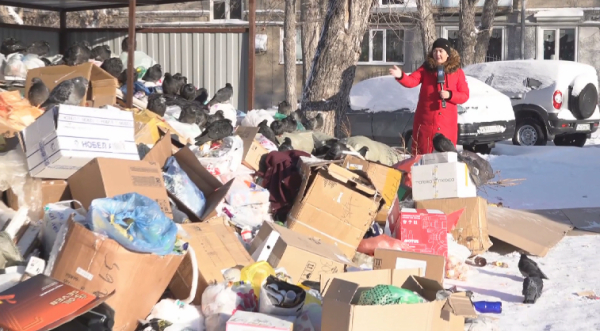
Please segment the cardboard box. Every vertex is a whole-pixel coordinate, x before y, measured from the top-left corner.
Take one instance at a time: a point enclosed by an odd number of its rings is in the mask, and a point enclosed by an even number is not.
[[[237,310],[227,322],[226,327],[226,331],[293,331],[293,325],[296,319],[296,316],[276,316],[253,312],[248,312],[240,310]]]
[[[199,276],[196,296],[193,302],[196,305],[200,305],[204,290],[211,284],[224,281],[223,272],[227,269],[235,267],[241,268],[254,263],[254,261],[239,241],[230,227],[225,226],[222,218],[216,218],[207,222],[182,225],[182,229],[186,232],[189,237],[184,238],[194,249],[198,267]],[[181,264],[171,282],[169,288],[177,299],[185,299],[189,297],[190,293],[192,279],[192,268],[191,259],[188,255]]]
[[[244,146],[243,161],[241,163],[253,170],[258,171],[260,166],[260,160],[264,155],[270,152],[260,144],[255,138],[260,128],[254,127],[243,127],[241,126],[237,128],[236,133],[243,140]]]
[[[332,275],[323,275],[321,282],[321,291],[324,295],[321,331],[353,331],[394,330],[399,328],[412,331],[462,331],[464,327],[464,318],[477,316],[469,298],[462,293],[455,293],[445,300],[435,300],[436,291],[443,290],[442,284],[426,278],[412,276],[412,270],[375,270],[373,271],[355,272]],[[404,304],[380,306],[360,306],[356,304],[362,292],[377,285],[392,285],[414,291],[430,302],[414,304]]]
[[[228,182],[224,185],[202,166],[196,156],[189,148],[185,147],[174,153],[174,149],[171,140],[171,135],[168,133],[161,138],[144,158],[144,161],[155,162],[162,169],[169,157],[174,156],[184,172],[188,175],[190,179],[203,193],[206,199],[205,212],[200,218],[192,212],[172,194],[167,192],[176,204],[178,208],[188,216],[192,222],[200,222],[217,216],[216,208],[227,194],[233,182],[233,179]]]
[[[402,201],[412,193],[412,177],[411,170],[413,165],[419,163],[423,155],[418,155],[413,157],[406,159],[393,166],[396,169],[400,170],[403,174],[400,186],[398,190],[398,194],[397,195],[399,200]]]
[[[467,198],[476,196],[476,187],[470,177],[468,168],[466,164],[459,162],[454,163],[447,163],[413,166],[411,171],[412,177],[412,195],[414,201],[423,200],[449,198]]]
[[[1,293],[0,298],[0,328],[12,331],[27,331],[50,330],[68,322],[98,306],[109,297],[99,298],[93,295],[41,274],[39,274]]]
[[[453,163],[458,162],[458,154],[455,152],[442,152],[444,153],[435,152],[437,153],[423,154],[420,163],[422,165],[427,165],[443,163]]]
[[[41,186],[42,196],[42,206],[40,215],[40,219],[43,219],[44,213],[44,207],[48,204],[72,199],[70,191],[68,187],[67,181],[63,180],[42,180]],[[7,206],[17,211],[19,208],[18,196],[10,188],[7,192]]]
[[[50,276],[78,289],[103,297],[115,290],[115,294],[105,302],[115,311],[115,321],[114,330],[127,331],[135,331],[139,319],[145,319],[153,307],[160,299],[184,257],[183,255],[174,255],[160,256],[152,254],[145,254],[129,251],[115,241],[96,234],[86,229],[83,225],[69,221],[65,241],[58,254]]]
[[[388,249],[381,249],[379,248],[375,250],[374,257],[374,270],[388,269],[403,270],[418,268],[419,273],[414,275],[427,278],[443,284],[445,269],[445,257],[438,255],[410,252]]]
[[[58,114],[55,120],[55,111],[47,111],[21,133],[29,171],[32,177],[54,179],[66,179],[94,158],[99,157],[134,160],[140,160],[134,138],[133,115],[129,112],[104,109],[98,109],[60,105],[57,110]]]
[[[24,95],[28,95],[28,92],[32,85],[32,78],[37,77],[41,79],[47,87],[51,90],[61,82],[78,77],[85,77],[89,82],[86,100],[82,101],[81,106],[94,107],[98,108],[107,105],[114,105],[116,102],[116,90],[118,86],[117,80],[111,75],[99,67],[91,63],[85,63],[77,66],[52,66],[33,69],[28,71]]]
[[[353,265],[351,261],[335,246],[317,237],[304,235],[273,223],[265,222],[252,242],[251,247],[249,251],[255,261],[267,261],[273,268],[284,267],[295,283],[300,283],[306,280],[313,281],[319,281],[321,274],[343,273],[346,265]]]
[[[421,209],[432,209],[439,210],[447,214],[449,214],[464,208],[464,212],[458,221],[456,226],[451,232],[455,240],[460,244],[465,246],[471,250],[474,255],[480,254],[488,250],[493,245],[488,235],[487,208],[487,201],[479,196],[474,198],[460,198],[438,199],[420,201],[416,201],[416,208]]]
[[[94,199],[112,197],[123,194],[135,192],[145,196],[157,202],[166,216],[172,219],[173,216],[166,189],[161,168],[155,163],[151,163],[147,161],[138,161],[124,160],[100,158],[96,158],[83,167],[69,178],[68,181],[73,199],[81,202],[84,208],[89,209],[91,203]]]
[[[320,237],[325,242],[336,245],[348,257],[353,257],[358,246],[374,220],[380,208],[381,196],[375,189],[369,180],[331,162],[315,162],[307,163],[301,162],[301,172],[303,179],[299,192],[287,219],[288,228],[305,235]]]
[[[405,208],[400,211],[400,220],[396,222],[394,229],[390,228],[393,237],[400,240],[409,245],[414,252],[424,253],[445,256],[447,256],[447,243],[448,223],[446,214],[440,211],[434,210],[426,210]]]

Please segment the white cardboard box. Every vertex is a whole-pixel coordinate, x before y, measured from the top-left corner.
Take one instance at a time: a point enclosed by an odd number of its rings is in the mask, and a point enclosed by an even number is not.
[[[476,187],[470,177],[467,165],[461,162],[454,162],[452,163],[444,163],[414,166],[411,168],[412,180],[412,193],[414,201],[446,198],[467,198],[476,196]]]
[[[294,322],[296,320],[296,316],[276,316],[259,313],[242,311],[238,310],[228,321],[226,327],[226,331],[292,331]]]
[[[422,165],[426,165],[444,163],[449,163],[458,162],[458,156],[456,152],[445,152],[441,153],[438,152],[434,153],[426,154],[422,155],[421,162]]]
[[[24,149],[27,159],[28,169],[32,177],[58,179],[66,179],[94,158],[98,157],[134,160],[139,160],[139,156],[135,142],[134,133],[134,121],[132,112],[110,109],[102,109],[62,105],[51,110],[47,111],[33,123],[21,132]]]

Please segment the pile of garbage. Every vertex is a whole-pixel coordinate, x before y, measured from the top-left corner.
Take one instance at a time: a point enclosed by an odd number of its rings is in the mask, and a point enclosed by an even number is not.
[[[277,113],[257,110],[235,114],[234,121],[213,110],[204,113],[204,125],[184,120],[186,109],[171,103],[162,114],[145,108],[126,109],[116,99],[116,85],[104,90],[88,80],[78,105],[60,102],[44,108],[33,105],[17,91],[0,93],[0,126],[4,144],[0,159],[0,191],[5,191],[0,213],[0,329],[23,330],[35,320],[36,326],[26,330],[230,330],[341,330],[392,329],[403,322],[415,329],[463,330],[466,319],[477,319],[477,311],[493,309],[471,301],[471,293],[442,287],[445,279],[467,280],[471,272],[470,259],[491,247],[485,215],[486,201],[476,196],[476,188],[488,179],[489,165],[477,156],[451,152],[412,156],[361,136],[338,140],[319,131],[323,124],[319,115],[309,119],[282,102]],[[57,80],[61,67],[28,72],[28,81],[36,73],[43,82]],[[112,80],[102,68],[81,64],[76,70],[95,72],[88,77]],[[230,102],[217,97],[213,106],[227,108]],[[373,319],[378,308],[382,313]]]

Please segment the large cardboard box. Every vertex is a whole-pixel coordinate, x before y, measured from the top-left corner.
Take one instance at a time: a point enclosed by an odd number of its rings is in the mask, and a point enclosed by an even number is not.
[[[374,255],[374,270],[387,269],[395,269],[399,270],[414,269],[419,269],[419,273],[415,275],[433,280],[443,284],[445,269],[445,259],[443,256],[430,254],[410,252],[388,249],[376,249]]]
[[[253,170],[258,171],[259,169],[261,159],[264,155],[270,152],[260,144],[255,138],[260,128],[254,127],[243,127],[241,126],[237,128],[236,133],[243,141],[244,146],[243,159],[242,163],[246,166]]]
[[[323,275],[321,281],[321,289],[324,294],[321,331],[355,331],[394,330],[398,329],[414,331],[462,331],[464,327],[464,318],[477,316],[470,300],[464,293],[455,293],[445,300],[435,300],[436,292],[444,289],[440,283],[426,278],[412,276],[413,270],[376,270],[372,271],[356,272],[332,275]],[[416,292],[425,298],[429,302],[414,304],[405,304],[378,306],[361,306],[356,304],[361,293],[377,285],[393,285]]]
[[[287,226],[294,231],[310,236],[316,236],[331,244],[337,245],[346,256],[352,258],[364,235],[374,220],[380,208],[381,196],[369,180],[336,164],[328,162],[313,162],[309,163],[301,162],[300,166],[303,179],[299,192],[287,219]]]
[[[32,85],[32,78],[36,77],[41,79],[47,87],[51,90],[63,81],[79,77],[84,77],[90,82],[87,91],[87,98],[82,101],[81,106],[94,107],[98,108],[107,105],[114,105],[116,102],[116,90],[118,86],[117,80],[111,75],[99,67],[91,63],[85,63],[77,66],[55,66],[38,68],[29,70],[26,78],[25,95],[28,95],[28,92]]]
[[[322,274],[344,273],[346,265],[354,265],[336,246],[329,244],[317,237],[304,235],[273,223],[265,222],[254,239],[251,245],[250,252],[252,256],[257,262],[266,261],[274,268],[283,267],[292,278],[294,283],[300,283],[307,280],[312,281],[319,281]]]
[[[145,196],[157,202],[166,216],[172,219],[172,212],[164,182],[161,168],[155,163],[151,163],[147,161],[138,161],[124,160],[100,158],[96,158],[87,164],[69,178],[68,181],[73,199],[81,202],[84,208],[88,209],[94,199],[112,197],[123,194],[135,192]]]
[[[434,210],[426,210],[407,208],[403,208],[399,214],[399,220],[394,222],[394,227],[390,228],[393,237],[402,241],[408,245],[414,253],[415,252],[447,256],[448,247],[447,246],[447,235],[449,227],[447,215],[440,211]]]
[[[132,113],[118,110],[100,109],[61,105],[53,111],[47,111],[32,124],[22,131],[21,135],[27,160],[28,169],[32,177],[52,179],[66,179],[94,158],[99,157],[134,160],[140,160],[134,137],[134,126]]]
[[[465,246],[471,250],[473,254],[480,254],[488,250],[493,245],[488,235],[487,208],[487,201],[479,196],[474,198],[460,198],[438,199],[420,201],[416,201],[416,208],[421,209],[432,209],[439,210],[447,214],[455,212],[461,209],[465,209],[458,221],[456,226],[451,232],[455,240],[460,244]]]
[[[115,241],[96,234],[86,229],[83,225],[69,221],[65,241],[58,254],[50,276],[78,289],[103,297],[114,291],[116,293],[105,302],[115,310],[115,321],[114,330],[127,331],[135,331],[139,319],[145,319],[153,307],[159,300],[183,259],[184,255],[172,255],[160,256],[152,254],[145,254],[129,251]]]
[[[41,186],[42,202],[41,208],[40,219],[43,219],[44,213],[44,208],[47,204],[54,203],[62,201],[71,200],[71,194],[68,185],[67,181],[63,180],[42,180]],[[15,210],[19,210],[19,198],[11,188],[7,192],[7,206]]]
[[[181,226],[187,236],[183,238],[194,248],[198,267],[199,277],[198,282],[197,293],[193,302],[196,306],[201,304],[202,294],[207,287],[211,284],[224,281],[223,272],[227,269],[236,267],[240,269],[245,266],[252,264],[254,261],[239,241],[230,227],[225,226],[222,218],[215,218],[207,222],[187,224]],[[184,299],[190,296],[192,277],[192,268],[191,257],[187,256],[183,261],[170,283],[169,288],[177,299]]]
[[[412,195],[414,201],[423,200],[449,198],[467,198],[476,196],[476,187],[470,177],[468,168],[466,164],[458,162],[452,163],[444,163],[424,165],[414,165],[411,170],[412,178]]]

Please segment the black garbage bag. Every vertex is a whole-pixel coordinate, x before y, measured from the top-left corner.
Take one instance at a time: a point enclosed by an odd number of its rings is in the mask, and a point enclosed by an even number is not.
[[[463,162],[466,164],[469,170],[471,178],[476,186],[476,187],[480,187],[486,184],[495,177],[494,171],[489,162],[481,157],[476,153],[464,150],[460,153],[462,163]]]

